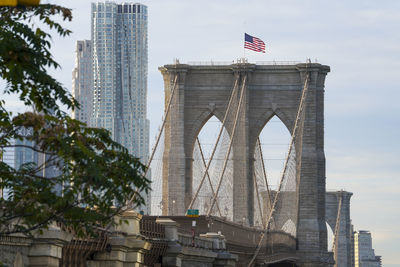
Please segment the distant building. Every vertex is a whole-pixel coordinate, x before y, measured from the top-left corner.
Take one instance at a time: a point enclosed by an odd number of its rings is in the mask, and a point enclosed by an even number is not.
[[[4,148],[2,152],[2,156],[1,160],[9,165],[9,166],[14,167],[15,165],[15,152],[14,147],[12,147],[15,143],[15,140],[11,140],[10,145],[12,146]]]
[[[149,122],[147,118],[147,7],[141,4],[126,3],[120,4],[105,2],[92,3],[92,47],[93,69],[93,108],[89,124],[94,127],[101,127],[110,131],[115,141],[119,142],[128,149],[130,153],[146,162],[148,157],[149,149]]]
[[[10,147],[6,147],[2,149],[1,157],[0,160],[5,163],[11,167],[14,167],[15,165],[15,148],[11,146]],[[4,197],[7,198],[8,190],[6,189],[0,188],[0,197]],[[14,145],[15,144],[15,140],[11,140],[10,143],[10,145]]]
[[[73,72],[73,94],[81,105],[80,109],[73,114],[74,118],[85,122],[92,127],[108,129],[111,133],[113,139],[127,148],[130,153],[146,164],[149,156],[149,121],[147,117],[147,76],[148,70],[147,23],[148,19],[147,6],[137,3],[125,3],[119,4],[109,1],[104,1],[91,4],[91,41],[78,41],[76,45],[76,66]],[[150,196],[145,196],[148,208],[150,206]],[[146,207],[140,209],[146,214],[150,212]]]
[[[60,169],[54,165],[48,166],[47,162],[49,161],[50,156],[46,154],[38,152],[34,150],[35,145],[32,141],[25,139],[20,140],[18,139],[14,141],[15,146],[13,149],[13,161],[14,159],[13,165],[8,165],[13,166],[16,170],[20,169],[22,165],[29,163],[33,163],[37,166],[43,166],[37,174],[44,177],[48,178],[52,178],[60,175],[61,173]],[[22,136],[27,136],[32,134],[32,129],[26,128],[21,128],[19,134]],[[62,185],[59,184],[55,186],[55,190],[60,194],[62,193]]]
[[[351,261],[351,266],[354,267],[355,265],[355,253],[354,248],[355,250],[354,245],[354,226],[352,223],[350,226],[350,241],[351,245],[350,249]]]
[[[26,139],[22,139],[24,140],[15,140],[14,157],[14,168],[18,170],[21,166],[22,165],[28,163],[33,163],[37,164],[38,162],[38,153],[28,147],[33,147],[33,142]],[[21,128],[19,134],[22,136],[26,136],[30,134],[31,134],[32,130],[30,129],[25,128]]]
[[[89,119],[92,113],[93,86],[92,79],[93,81],[92,60],[92,46],[90,40],[85,40],[83,41],[77,41],[76,45],[75,56],[75,67],[73,71],[72,80],[72,93],[74,97],[80,104],[79,109],[75,109],[72,114],[73,118],[89,124]]]
[[[381,256],[375,256],[374,250],[372,247],[372,242],[371,233],[368,231],[361,230],[354,232],[354,257],[355,267],[381,267]]]

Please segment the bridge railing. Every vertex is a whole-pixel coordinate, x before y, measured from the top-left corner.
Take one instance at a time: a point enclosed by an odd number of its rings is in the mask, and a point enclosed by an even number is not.
[[[161,256],[165,255],[168,245],[165,239],[165,228],[163,225],[156,223],[154,219],[143,216],[140,222],[140,234],[146,237],[147,241],[151,243],[151,249],[144,256],[144,262],[146,266],[153,266],[158,260]]]
[[[304,62],[300,61],[278,61],[272,60],[274,61],[256,61],[255,65],[294,65],[299,64]]]
[[[144,236],[150,238],[155,238],[164,239],[165,237],[165,227],[162,225],[156,223],[153,219],[149,219],[145,217],[143,217],[140,221],[140,233]]]
[[[187,234],[178,233],[178,243],[182,245],[183,246],[189,247],[193,247],[211,250],[213,249],[213,243],[211,240],[203,238],[197,237],[194,238],[194,241],[192,236]]]
[[[274,61],[276,60],[270,61],[264,61],[248,62],[247,60],[239,59],[238,60],[226,61],[212,61],[214,60],[206,61],[189,61],[186,63],[182,63],[194,66],[223,66],[241,63],[247,63],[259,65],[295,65],[303,62],[301,61]],[[179,64],[181,64],[180,61]]]
[[[191,61],[187,62],[188,65],[201,66],[212,66],[214,65],[219,66],[223,66],[228,65],[235,64],[235,61],[214,61],[210,60],[212,61]]]
[[[191,218],[183,216],[144,216],[144,220],[148,220],[154,222],[158,219],[169,219],[176,223],[175,228],[177,240],[180,245],[184,247],[192,247],[209,250],[218,250],[222,247],[211,240],[203,237],[208,234],[222,235],[224,245],[223,248],[230,253],[238,255],[238,259],[237,266],[246,266],[252,257],[262,235],[263,230],[231,222],[219,217],[213,217],[201,216],[197,218]],[[257,260],[272,262],[272,261],[290,256],[291,257],[296,254],[296,238],[285,232],[281,231],[273,231],[268,233],[263,240],[260,252],[257,257]],[[193,242],[193,229],[195,232],[194,245]],[[193,228],[193,221],[196,221],[196,226]],[[165,249],[160,247],[159,250]]]

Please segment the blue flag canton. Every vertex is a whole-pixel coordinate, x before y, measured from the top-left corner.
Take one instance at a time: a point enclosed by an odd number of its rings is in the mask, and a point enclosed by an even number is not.
[[[249,35],[246,33],[245,34],[245,42],[251,42],[252,44],[253,40],[253,37]]]

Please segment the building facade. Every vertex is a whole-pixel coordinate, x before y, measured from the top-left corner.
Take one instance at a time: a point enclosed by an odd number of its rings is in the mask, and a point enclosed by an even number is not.
[[[16,146],[14,148],[14,168],[18,170],[21,166],[22,165],[28,163],[33,163],[37,164],[38,162],[38,153],[28,147],[33,147],[34,145],[31,140],[24,139],[20,140],[18,139],[14,141]],[[26,136],[32,133],[31,129],[23,128],[21,128],[20,131],[21,136]]]
[[[147,9],[145,5],[129,3],[118,4],[106,1],[92,4],[92,25],[91,34],[92,40],[93,96],[92,113],[89,120],[89,126],[105,128],[110,131],[114,139],[128,149],[131,154],[140,158],[143,162],[147,162],[149,146],[149,122],[147,118]]]
[[[372,241],[371,232],[362,230],[354,232],[354,267],[381,267],[381,256],[375,256],[374,248],[373,250],[372,246]]]
[[[78,41],[76,49],[76,67],[73,72],[73,90],[75,98],[80,102],[81,108],[73,114],[75,118],[87,123],[90,127],[104,128],[111,132],[113,139],[127,148],[130,153],[146,164],[149,156],[149,121],[147,117],[147,75],[148,71],[147,26],[148,17],[147,6],[137,3],[125,3],[119,4],[109,1],[104,1],[91,4],[91,41]],[[147,200],[147,206],[150,207],[150,196],[145,196]],[[145,214],[149,212],[146,208],[141,208]]]
[[[92,46],[90,40],[84,40],[82,41],[77,41],[76,45],[75,56],[75,67],[73,71],[72,78],[72,93],[75,99],[79,101],[80,105],[79,109],[75,109],[72,114],[73,118],[89,124],[89,119],[92,113],[92,104],[93,86],[92,79],[93,81],[92,58]]]

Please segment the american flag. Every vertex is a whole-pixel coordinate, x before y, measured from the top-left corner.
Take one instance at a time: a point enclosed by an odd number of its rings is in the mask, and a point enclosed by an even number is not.
[[[265,53],[265,44],[261,39],[251,36],[246,33],[245,34],[245,39],[244,48],[246,48],[254,51],[259,52]]]

